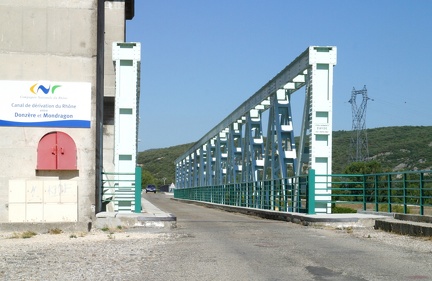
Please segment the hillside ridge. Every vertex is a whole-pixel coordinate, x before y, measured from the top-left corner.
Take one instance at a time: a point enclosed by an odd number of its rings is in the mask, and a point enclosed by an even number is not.
[[[425,170],[432,170],[432,126],[399,126],[397,127],[385,127],[369,129],[366,130],[368,139],[369,159],[378,161],[385,170],[390,171]],[[174,161],[189,149],[195,143],[189,143],[163,148],[146,150],[138,153],[137,163],[143,166],[143,171],[148,171],[154,178],[158,186],[165,184],[175,183],[175,166]],[[344,169],[350,162],[350,154],[351,156],[350,144],[353,131],[341,131],[333,131],[333,174],[342,173]]]

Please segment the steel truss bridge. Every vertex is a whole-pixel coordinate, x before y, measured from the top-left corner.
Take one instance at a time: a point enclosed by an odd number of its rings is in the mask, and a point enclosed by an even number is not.
[[[253,183],[249,198],[263,194],[259,190],[264,182],[285,179],[299,179],[311,169],[318,175],[330,175],[332,168],[332,115],[333,71],[337,58],[337,48],[333,46],[310,46],[273,78],[197,142],[192,147],[176,160],[176,188],[181,189],[186,188],[209,187],[237,184]],[[303,106],[302,120],[298,143],[295,140],[292,109]],[[317,178],[317,182],[321,182],[326,186],[316,186],[321,200],[331,192],[331,186],[324,180]],[[304,105],[293,105],[291,95],[304,87]],[[301,183],[293,180],[285,181],[281,185],[290,184],[294,195],[301,191]],[[330,202],[316,205],[315,213],[330,213]],[[263,113],[268,114],[267,135],[263,135]],[[286,187],[275,191],[272,186],[267,192],[267,196],[286,191]],[[295,211],[301,202],[293,202],[291,210]]]

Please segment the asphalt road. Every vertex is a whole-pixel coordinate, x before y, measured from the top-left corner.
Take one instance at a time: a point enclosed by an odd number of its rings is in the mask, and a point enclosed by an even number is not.
[[[155,260],[144,266],[148,267],[145,280],[270,280],[347,280],[353,281],[368,280],[432,280],[432,253],[399,246],[366,237],[360,238],[343,231],[307,227],[292,223],[262,219],[175,201],[163,194],[145,194],[144,197],[162,210],[177,215],[177,228],[167,232],[166,243],[162,243],[154,248]]]

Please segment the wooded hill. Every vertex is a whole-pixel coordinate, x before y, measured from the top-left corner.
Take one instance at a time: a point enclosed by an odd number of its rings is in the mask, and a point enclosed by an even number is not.
[[[389,171],[432,170],[432,126],[403,126],[401,127],[388,127],[369,129],[367,131],[369,154],[369,159],[378,161],[384,170]],[[191,147],[194,143],[188,143],[166,148],[146,150],[138,153],[137,162],[142,165],[144,173],[152,176],[155,184],[159,186],[164,185],[164,177],[167,185],[175,182],[175,166],[174,161]],[[351,131],[333,131],[333,174],[342,173],[345,168],[350,162],[351,149],[350,144],[353,132]]]

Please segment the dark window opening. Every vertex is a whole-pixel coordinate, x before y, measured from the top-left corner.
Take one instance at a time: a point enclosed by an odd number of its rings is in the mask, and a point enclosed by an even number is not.
[[[115,107],[115,98],[113,97],[104,97],[104,106],[103,113],[104,111],[103,121],[103,125],[114,125]]]

